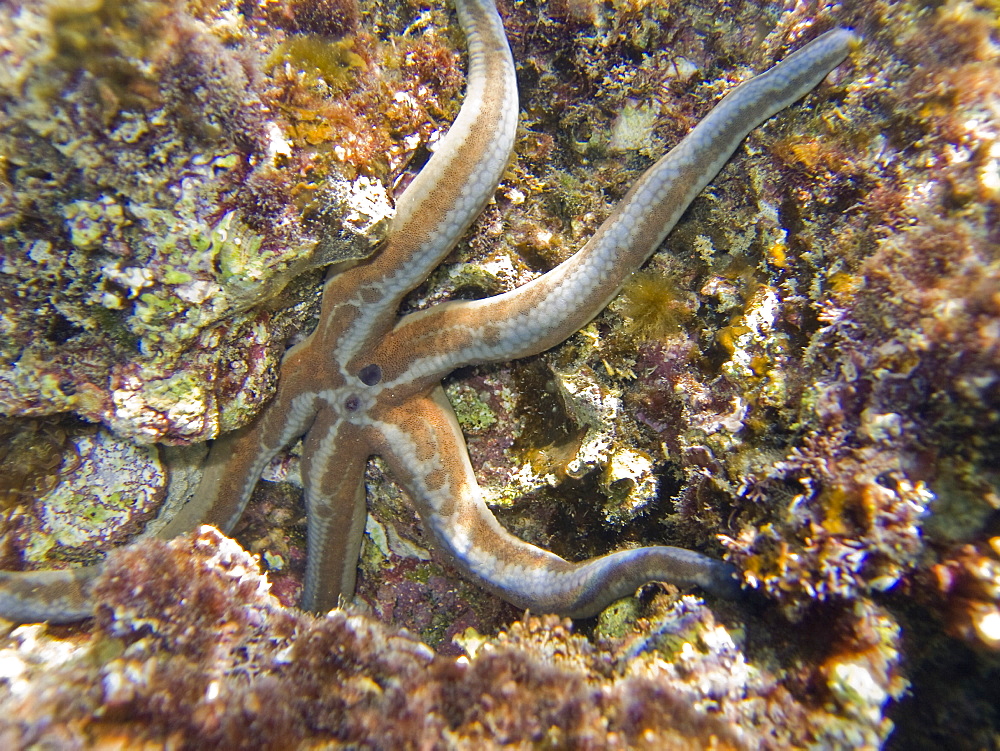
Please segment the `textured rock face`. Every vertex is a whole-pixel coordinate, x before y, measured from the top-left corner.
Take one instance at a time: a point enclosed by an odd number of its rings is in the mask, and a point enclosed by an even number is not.
[[[993,699],[1000,634],[1000,478],[1000,281],[995,218],[1000,198],[997,43],[991,5],[953,1],[928,12],[897,3],[845,3],[818,20],[804,10],[707,3],[557,2],[501,8],[518,58],[523,126],[505,183],[454,257],[405,303],[409,307],[509,290],[568,257],[651,160],[684,134],[722,92],[798,44],[815,26],[851,25],[866,42],[819,95],[760,129],[611,308],[566,344],[533,361],[460,372],[449,385],[479,477],[511,530],[576,559],[628,544],[675,543],[728,556],[766,601],[762,613],[648,591],[636,610],[611,610],[573,637],[559,622],[528,620],[452,575],[378,463],[368,473],[372,513],[359,593],[382,621],[410,628],[434,650],[356,613],[317,621],[276,605],[249,561],[212,535],[138,552],[109,581],[93,634],[18,630],[8,643],[3,672],[12,746],[58,732],[68,738],[231,739],[266,727],[269,739],[394,739],[378,718],[406,706],[398,729],[466,742],[698,745],[879,745],[898,716],[900,746],[939,731],[987,747],[999,724]],[[386,225],[385,200],[456,110],[461,92],[459,41],[447,28],[447,10],[338,3],[106,3],[0,3],[0,404],[5,566],[87,561],[141,528],[163,494],[158,451],[131,444],[199,442],[247,421],[268,396],[288,336],[311,325],[320,265],[369,252]],[[294,603],[303,557],[301,505],[288,485],[264,488],[237,537],[268,564],[276,595]],[[143,489],[75,511],[65,503],[105,461]],[[295,478],[295,452],[271,469],[273,479]],[[154,578],[162,556],[181,573]],[[189,581],[185,606],[168,591]],[[283,715],[273,697],[298,696]],[[65,415],[104,424],[99,433]],[[894,707],[908,678],[913,693]]]
[[[0,207],[0,299],[4,300],[0,317],[0,414],[40,416],[67,413],[105,424],[121,437],[143,442],[187,443],[205,440],[245,423],[269,395],[289,327],[302,327],[311,313],[299,280],[273,316],[261,306],[310,269],[370,253],[382,236],[391,211],[383,185],[388,164],[367,159],[386,128],[403,125],[404,115],[387,116],[383,128],[365,128],[361,121],[384,115],[369,104],[383,95],[376,78],[364,74],[371,39],[325,40],[322,46],[335,51],[339,82],[312,66],[298,69],[313,48],[282,41],[287,19],[266,29],[233,8],[171,2],[99,1],[83,5],[39,0],[0,6],[4,71],[0,79]],[[336,159],[317,149],[338,122],[344,126]],[[335,90],[354,76],[358,86],[349,96]],[[427,117],[416,101],[408,117]],[[318,107],[340,108],[338,120],[329,112],[317,113]],[[315,42],[315,34],[303,32],[293,39]]]
[[[38,625],[14,630],[0,656],[4,682],[0,695],[5,718],[0,738],[11,749],[43,742],[69,748],[106,744],[278,748],[319,744],[404,748],[554,746],[608,748],[744,748],[797,746],[811,739],[827,746],[875,746],[889,728],[882,706],[906,684],[897,676],[898,632],[883,612],[858,610],[849,626],[855,630],[851,653],[831,652],[824,672],[831,702],[823,707],[800,704],[774,675],[751,666],[730,633],[697,598],[657,598],[639,619],[629,612],[607,613],[598,629],[600,646],[572,633],[569,620],[525,618],[491,639],[468,629],[461,640],[465,655],[441,656],[410,635],[359,614],[336,610],[321,619],[280,606],[251,556],[207,526],[191,536],[116,552],[99,588],[94,629],[55,640]],[[853,651],[863,639],[870,639],[868,654]]]

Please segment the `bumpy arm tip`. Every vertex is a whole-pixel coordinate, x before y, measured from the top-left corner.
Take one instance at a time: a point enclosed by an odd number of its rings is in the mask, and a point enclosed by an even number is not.
[[[18,624],[47,622],[54,624],[74,623],[93,616],[93,605],[91,594],[94,582],[102,570],[102,566],[90,566],[76,569],[23,572],[0,571],[0,617]]]

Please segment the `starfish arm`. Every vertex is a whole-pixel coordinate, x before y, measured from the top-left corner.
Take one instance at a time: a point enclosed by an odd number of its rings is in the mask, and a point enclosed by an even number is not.
[[[300,605],[305,610],[324,612],[336,607],[341,596],[353,597],[358,562],[367,517],[366,508],[364,475],[368,452],[357,428],[324,411],[319,414],[303,445],[302,475],[308,516],[307,565]]]
[[[354,291],[348,295],[325,295],[332,302],[347,299],[354,310],[354,320],[338,340],[333,353],[335,361],[345,363],[393,324],[396,310],[404,295],[423,281],[454,246],[493,195],[512,152],[517,125],[518,101],[514,64],[503,26],[492,0],[456,0],[456,10],[467,39],[469,66],[465,98],[460,112],[426,164],[399,197],[389,236],[374,260],[351,270],[345,280],[331,279],[331,283]],[[323,320],[331,319],[324,309]]]
[[[427,383],[462,365],[522,357],[544,351],[583,327],[610,302],[625,281],[659,246],[691,202],[715,176],[750,131],[809,92],[848,55],[857,38],[845,29],[823,34],[763,74],[749,80],[730,92],[675,148],[651,167],[634,185],[586,245],[566,261],[540,277],[508,293],[477,301],[447,303],[408,315],[400,321],[374,358],[391,381]]]
[[[299,383],[307,369],[297,362],[297,349],[292,349],[283,360],[282,367],[287,369],[288,378],[283,378],[272,401],[249,425],[219,438],[212,445],[197,489],[192,497],[157,534],[160,538],[169,539],[188,532],[203,524],[211,524],[228,535],[243,513],[261,473],[275,455],[306,432],[313,421],[316,409],[316,394]]]
[[[57,624],[74,622],[93,616],[92,588],[95,581],[104,568],[100,564],[73,569],[22,572],[0,571],[0,618],[17,623],[29,623],[48,622]]]
[[[437,386],[427,396],[417,397],[404,408],[389,409],[377,417],[374,425],[381,437],[375,448],[407,490],[427,528],[461,571],[505,600],[536,612],[549,612],[585,618],[649,581],[664,581],[683,586],[695,584],[717,595],[732,596],[740,591],[733,566],[685,549],[660,546],[621,551],[575,564],[513,536],[503,528],[485,504],[466,450],[463,435],[442,388]]]
[[[249,426],[216,440],[209,454],[201,480],[194,494],[155,535],[167,539],[189,532],[202,524],[211,524],[228,533],[238,520],[264,467],[277,452],[305,431],[312,420],[314,396],[310,395],[295,396],[295,390],[283,386],[267,409]],[[64,570],[19,572],[0,571],[0,618],[21,623],[47,621],[53,623],[73,622],[92,615],[91,589],[94,582],[103,570],[103,564]]]

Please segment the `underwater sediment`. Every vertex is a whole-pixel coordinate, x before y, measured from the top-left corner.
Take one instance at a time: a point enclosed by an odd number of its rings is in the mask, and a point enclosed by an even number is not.
[[[266,484],[235,538],[264,562],[276,601],[249,557],[211,533],[124,552],[102,582],[96,621],[82,630],[21,627],[9,635],[4,664],[5,736],[14,748],[53,736],[69,745],[107,739],[236,744],[247,738],[390,745],[397,738],[602,747],[919,746],[941,736],[970,749],[996,744],[1000,592],[1000,432],[1000,276],[997,22],[991,3],[846,3],[814,13],[812,8],[626,1],[499,4],[518,66],[522,118],[514,157],[495,199],[451,258],[405,304],[407,309],[510,290],[564,260],[587,238],[638,175],[697,122],[720,95],[827,27],[850,26],[864,42],[813,96],[758,128],[610,309],[566,343],[535,359],[460,371],[446,385],[496,514],[516,534],[574,559],[630,545],[670,542],[728,558],[761,600],[750,606],[709,601],[655,585],[571,632],[559,620],[526,618],[451,572],[378,461],[368,467],[370,521],[358,590],[365,607],[319,620],[292,610],[303,565],[303,513],[293,483]],[[443,4],[103,2],[5,2],[0,8],[0,236],[0,393],[4,568],[89,562],[143,528],[166,493],[161,472],[171,445],[198,443],[246,423],[273,392],[276,365],[290,337],[314,324],[323,267],[372,252],[386,231],[392,198],[457,111],[463,86],[461,39]],[[123,482],[95,504],[82,489],[98,471]],[[295,479],[295,451],[270,469],[274,480]]]

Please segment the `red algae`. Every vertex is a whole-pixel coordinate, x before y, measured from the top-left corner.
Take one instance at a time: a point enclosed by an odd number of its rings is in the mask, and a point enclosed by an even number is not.
[[[857,700],[837,708],[838,676],[846,670],[866,675],[877,704],[900,687],[895,675],[894,640],[878,610],[853,619],[849,657],[829,655],[819,674],[835,697],[832,705],[800,704],[769,671],[751,670],[730,634],[696,598],[660,598],[638,619],[629,616],[597,645],[573,632],[569,620],[526,617],[489,639],[468,628],[460,640],[467,653],[459,658],[438,654],[410,635],[356,612],[336,610],[321,618],[280,606],[250,556],[209,527],[168,543],[156,542],[115,552],[97,586],[96,620],[88,637],[47,634],[38,627],[21,627],[8,640],[19,647],[2,651],[6,682],[0,690],[0,740],[11,749],[42,742],[74,746],[163,744],[177,748],[284,748],[313,746],[420,748],[457,747],[498,748],[524,744],[606,748],[731,749],[756,748],[770,735],[778,748],[822,737],[835,744],[844,732],[863,741],[883,731],[859,714]],[[797,727],[783,723],[788,716],[804,721]],[[861,641],[869,644],[870,656],[858,652]]]

